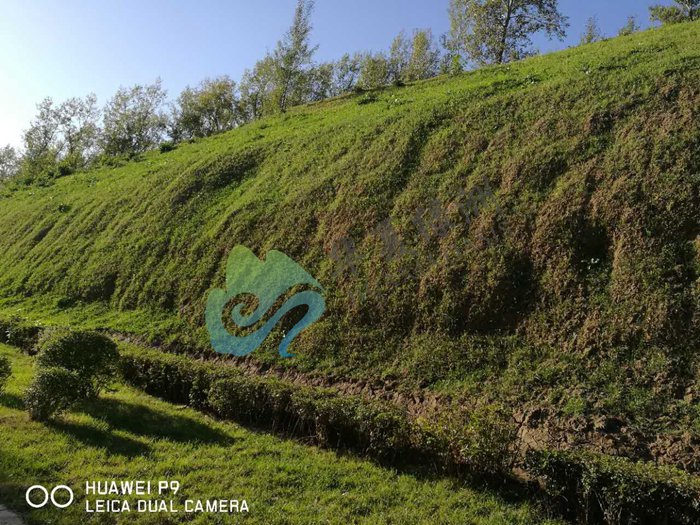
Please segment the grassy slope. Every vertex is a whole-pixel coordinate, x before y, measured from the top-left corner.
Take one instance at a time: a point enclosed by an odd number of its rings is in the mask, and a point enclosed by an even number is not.
[[[644,33],[469,74],[325,102],[256,123],[230,133],[112,169],[104,168],[59,179],[52,186],[0,190],[0,284],[3,311],[55,322],[63,318],[86,325],[114,327],[207,349],[202,313],[207,290],[222,284],[226,253],[240,243],[262,255],[272,248],[285,252],[312,272],[328,291],[326,316],[294,343],[300,356],[284,365],[356,376],[378,375],[521,406],[536,405],[564,417],[619,415],[636,431],[653,437],[656,432],[698,432],[695,349],[700,339],[700,298],[697,285],[700,182],[700,24],[692,23]],[[415,210],[437,198],[451,223],[445,238],[422,239],[410,221]],[[496,192],[469,223],[456,210],[460,189],[469,191],[487,179]],[[362,256],[355,274],[341,273],[328,255],[335,241],[350,234]],[[388,216],[413,254],[386,258],[374,228]],[[274,359],[273,343],[255,358]]]
[[[181,500],[229,497],[247,500],[251,510],[245,517],[219,518],[199,514],[193,523],[461,523],[488,524],[540,522],[543,517],[530,505],[508,503],[488,493],[458,486],[448,481],[424,480],[382,469],[369,463],[245,430],[233,424],[219,423],[195,411],[171,405],[121,385],[97,402],[48,425],[31,422],[21,406],[21,397],[32,376],[32,359],[7,346],[0,345],[0,354],[11,358],[14,370],[7,392],[0,396],[0,501],[20,512],[28,510],[23,500],[24,489],[36,483],[52,486],[60,482],[78,488],[86,481],[121,479],[148,480],[173,479],[182,482]],[[24,514],[29,523],[75,524],[84,521],[84,492],[76,489],[78,503],[68,511],[34,511]],[[136,513],[113,518],[103,514],[90,523],[190,523],[185,515],[140,515]]]

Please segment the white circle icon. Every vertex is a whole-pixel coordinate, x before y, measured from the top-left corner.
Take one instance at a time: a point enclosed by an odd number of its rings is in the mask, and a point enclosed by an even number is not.
[[[35,485],[28,488],[25,497],[26,501],[28,505],[34,508],[40,508],[44,507],[47,503],[49,499],[49,494],[48,490],[44,487],[40,485]],[[30,498],[31,492],[37,489],[44,493],[44,499],[42,503],[38,504],[32,502]]]
[[[26,490],[25,499],[28,505],[33,508],[42,508],[48,503],[49,498],[54,506],[61,509],[68,507],[74,502],[74,494],[71,488],[65,485],[59,485],[53,488],[50,493],[44,486],[38,485],[33,485]],[[68,493],[68,501],[64,503],[57,502],[55,495],[60,489]],[[30,496],[34,491],[44,492],[43,500],[40,503],[34,502]]]
[[[58,508],[65,508],[71,505],[74,499],[74,494],[72,490],[68,486],[64,485],[58,485],[52,490],[50,494],[50,498],[53,504]],[[63,489],[69,494],[69,498],[67,503],[60,504],[56,501],[55,496],[56,490]]]

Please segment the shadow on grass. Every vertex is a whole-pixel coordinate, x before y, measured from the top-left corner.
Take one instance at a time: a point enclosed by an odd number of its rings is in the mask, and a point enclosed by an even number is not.
[[[54,420],[47,423],[50,428],[67,434],[79,441],[84,445],[91,447],[104,449],[111,454],[129,457],[136,457],[146,455],[150,452],[150,446],[137,440],[117,435],[111,430],[103,430],[91,425],[65,421],[63,420]]]
[[[23,410],[24,408],[24,402],[21,396],[6,392],[0,395],[0,405],[10,409]]]
[[[234,442],[232,437],[192,418],[180,415],[164,414],[145,405],[130,403],[110,398],[101,398],[82,405],[81,411],[108,424],[111,428],[128,432],[138,436],[175,441],[185,443],[201,443],[225,445],[229,445]]]

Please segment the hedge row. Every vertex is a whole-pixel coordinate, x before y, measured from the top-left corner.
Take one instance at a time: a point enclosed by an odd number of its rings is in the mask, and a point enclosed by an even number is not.
[[[18,347],[28,352],[33,352],[43,328],[30,324],[18,318],[11,318],[9,319],[0,319],[0,343],[2,343]]]
[[[430,459],[415,429],[411,427],[406,412],[392,404],[367,401],[355,396],[339,396],[330,390],[290,384],[277,379],[247,376],[235,369],[141,348],[124,348],[121,353],[121,372],[127,382],[149,393],[176,403],[188,404],[221,418],[241,422],[308,439],[319,445],[335,448],[353,450],[379,459],[400,462],[404,460]]]
[[[189,403],[222,418],[260,425],[312,439],[315,443],[336,448],[350,448],[375,457],[399,462],[407,458],[418,463],[427,463],[458,473],[505,480],[513,462],[512,446],[515,436],[496,411],[489,409],[474,412],[466,417],[447,411],[443,421],[430,424],[410,420],[404,411],[392,405],[351,396],[339,396],[331,391],[287,384],[275,379],[246,376],[236,370],[150,350],[135,349],[122,353],[123,371],[129,382],[151,393],[178,402]],[[520,466],[537,481],[544,492],[563,514],[579,523],[634,524],[700,524],[700,480],[682,471],[592,453],[541,451],[529,451]]]
[[[582,452],[533,451],[526,455],[525,468],[543,484],[546,492],[557,500],[570,517],[581,523],[634,524],[664,525],[669,524],[700,524],[700,479],[677,469],[658,467],[645,463],[635,463],[625,458]]]

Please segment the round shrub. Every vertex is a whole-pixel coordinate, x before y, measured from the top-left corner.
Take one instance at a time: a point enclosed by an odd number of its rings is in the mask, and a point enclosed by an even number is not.
[[[4,356],[0,356],[0,393],[2,393],[6,385],[7,380],[11,374],[11,366],[10,362],[8,358]]]
[[[80,392],[86,396],[93,396],[98,394],[101,389],[113,379],[117,371],[119,355],[116,344],[107,337],[99,333],[63,330],[55,330],[46,333],[40,340],[38,344],[39,353],[37,359],[37,363],[40,368],[46,368],[59,367],[75,373],[80,380]]]
[[[46,368],[39,368],[35,377],[25,394],[25,404],[32,420],[45,421],[69,408],[81,398],[81,387],[83,382],[77,373],[60,367],[50,367]]]

